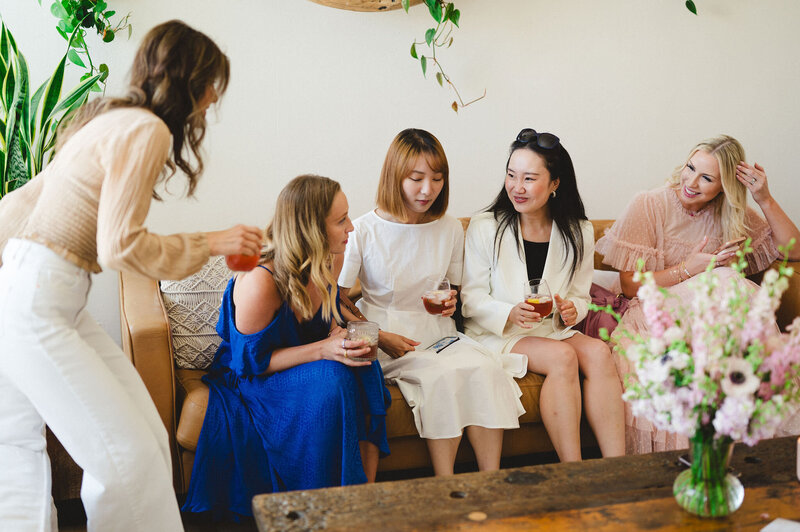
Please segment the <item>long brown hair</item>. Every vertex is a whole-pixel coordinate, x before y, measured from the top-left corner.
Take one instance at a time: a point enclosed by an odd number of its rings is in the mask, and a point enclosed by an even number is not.
[[[315,175],[301,175],[290,181],[279,194],[273,219],[266,231],[266,250],[262,257],[262,262],[272,262],[274,267],[274,279],[281,299],[288,302],[306,320],[313,317],[312,301],[306,287],[310,279],[321,295],[323,316],[326,320],[332,319],[341,320],[335,302],[336,280],[331,272],[332,260],[327,232],[326,219],[330,211],[335,197],[341,190],[339,183],[329,178]]]
[[[189,178],[188,195],[192,195],[204,166],[200,153],[200,147],[206,131],[205,113],[199,107],[199,103],[209,88],[214,88],[221,96],[228,86],[230,71],[228,58],[209,37],[178,20],[172,20],[156,26],[147,33],[138,49],[131,69],[129,90],[126,96],[119,98],[102,98],[83,106],[74,116],[62,122],[58,137],[57,149],[62,145],[78,130],[93,118],[112,109],[126,107],[141,107],[151,111],[166,123],[172,135],[173,141],[171,159],[166,162],[170,172],[166,177],[174,175],[177,166]],[[188,158],[195,158],[195,165],[191,164]],[[188,153],[184,153],[184,147],[188,144]]]

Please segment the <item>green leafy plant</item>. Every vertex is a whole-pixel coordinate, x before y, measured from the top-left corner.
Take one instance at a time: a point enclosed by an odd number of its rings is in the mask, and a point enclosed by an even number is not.
[[[423,0],[436,24],[427,30],[423,41],[416,41],[411,45],[410,53],[413,58],[419,61],[424,76],[426,77],[429,65],[436,69],[435,78],[442,88],[446,82],[456,94],[457,100],[452,102],[451,107],[455,112],[483,98],[486,94],[485,89],[482,96],[465,103],[456,87],[444,70],[443,66],[437,56],[437,49],[450,47],[453,42],[452,34],[455,28],[459,27],[461,13],[455,6],[453,2],[449,2],[442,0]],[[426,45],[431,54],[420,53],[418,46]],[[410,0],[402,0],[402,5],[407,13],[410,6]]]
[[[87,70],[81,78],[81,82],[98,74],[101,75],[91,90],[97,92],[102,91],[105,87],[104,83],[109,73],[108,65],[102,63],[95,66],[85,39],[87,30],[94,29],[104,42],[112,42],[118,32],[127,29],[129,39],[133,28],[129,23],[130,12],[116,24],[111,23],[111,18],[117,13],[113,10],[109,10],[106,0],[55,0],[50,7],[51,13],[59,19],[56,29],[61,36],[69,42],[69,49],[67,53],[67,59],[72,63]],[[37,0],[41,6],[42,0]]]
[[[695,4],[693,0],[686,0],[685,5],[688,10],[694,14],[697,15],[697,10]]]
[[[52,75],[32,93],[27,63],[23,55],[18,49],[15,39],[4,23],[0,21],[0,99],[0,197],[24,184],[41,171],[44,165],[51,158],[56,139],[56,130],[61,118],[85,104],[92,87],[100,80],[103,74],[97,73],[84,79],[65,96],[61,97],[64,73],[69,52],[76,37],[77,27],[68,38],[68,50],[61,59]]]

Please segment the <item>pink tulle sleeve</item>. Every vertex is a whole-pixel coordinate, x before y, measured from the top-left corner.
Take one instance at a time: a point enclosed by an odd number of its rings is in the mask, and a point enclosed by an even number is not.
[[[644,260],[646,270],[663,269],[664,257],[661,235],[658,228],[664,226],[660,221],[665,216],[662,210],[649,192],[644,192],[637,195],[628,206],[625,211],[596,243],[596,251],[604,256],[603,263],[611,266],[619,271],[636,271],[639,258]]]
[[[771,228],[768,223],[751,208],[748,207],[745,220],[750,229],[751,245],[754,251],[746,256],[748,266],[744,273],[749,275],[766,270],[772,263],[781,256],[774,241]]]

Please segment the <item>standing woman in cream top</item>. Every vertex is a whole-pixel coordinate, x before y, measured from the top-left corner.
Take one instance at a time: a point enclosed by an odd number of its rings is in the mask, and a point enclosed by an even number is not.
[[[581,402],[585,405],[587,418],[604,456],[624,455],[624,435],[622,393],[609,348],[601,341],[570,329],[587,314],[593,269],[594,242],[592,225],[586,218],[571,158],[556,136],[526,128],[521,131],[511,146],[505,170],[505,184],[488,210],[472,218],[466,235],[462,297],[466,332],[491,350],[524,354],[527,358],[528,370],[545,376],[540,399],[541,417],[561,461],[581,460],[580,434]],[[532,305],[525,302],[526,280],[543,277],[553,292],[555,317],[540,316]],[[585,377],[581,390],[578,372]]]
[[[172,484],[171,459],[165,428],[140,377],[120,349],[85,310],[91,274],[105,268],[137,272],[155,279],[184,277],[200,269],[210,255],[260,252],[261,232],[255,227],[237,226],[225,231],[164,236],[152,234],[143,226],[157,180],[167,169],[187,174],[191,195],[203,167],[198,151],[206,130],[205,111],[226,87],[229,75],[229,60],[208,37],[176,20],[156,26],[145,37],[135,57],[128,96],[123,98],[98,100],[84,107],[60,136],[60,147],[51,164],[28,184],[6,196],[0,203],[0,244],[3,248],[0,278],[0,528],[16,530],[55,530],[57,522],[50,494],[50,468],[43,431],[45,422],[84,471],[81,493],[90,530],[172,531],[183,530]]]

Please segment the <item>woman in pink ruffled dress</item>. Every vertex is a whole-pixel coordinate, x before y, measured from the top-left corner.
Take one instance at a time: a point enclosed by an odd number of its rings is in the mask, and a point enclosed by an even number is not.
[[[722,276],[738,275],[728,265],[736,259],[735,253],[742,244],[736,240],[742,237],[751,238],[752,253],[746,255],[748,275],[765,270],[779,255],[777,247],[786,244],[793,238],[800,242],[800,232],[769,192],[766,175],[761,165],[745,163],[744,149],[736,139],[723,135],[700,143],[692,149],[686,162],[675,171],[665,186],[638,194],[628,206],[625,212],[597,243],[596,250],[604,256],[604,263],[620,271],[620,290],[628,297],[634,297],[640,285],[633,280],[639,258],[643,259],[645,270],[653,272],[656,283],[684,300],[692,296],[687,281],[705,270],[711,260],[715,260],[716,274]],[[655,429],[648,420],[634,416],[626,402],[626,453],[636,454],[689,447],[685,437]],[[646,336],[647,328],[640,305],[634,298],[623,318],[621,328]],[[631,370],[630,365],[622,356],[616,356],[620,380]],[[763,213],[763,218],[747,204],[748,190]],[[790,260],[800,260],[800,246],[794,246],[789,255]],[[624,345],[626,339],[618,335],[617,339]]]

